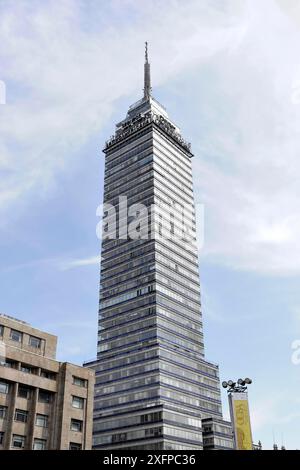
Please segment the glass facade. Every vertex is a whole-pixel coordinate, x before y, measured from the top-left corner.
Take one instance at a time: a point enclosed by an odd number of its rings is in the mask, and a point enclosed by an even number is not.
[[[230,422],[222,420],[215,418],[206,418],[202,420],[203,440],[203,444],[204,450],[235,450],[234,437],[233,430]]]
[[[96,370],[93,445],[95,449],[203,449],[203,444],[201,419],[213,416],[222,420],[218,367],[205,360],[204,352],[194,204],[190,146],[183,140],[176,125],[171,122],[164,108],[149,95],[130,107],[126,118],[116,126],[116,133],[105,145],[104,213],[102,243],[98,347],[97,360],[86,365]],[[129,235],[130,224],[136,227],[135,237]],[[111,236],[111,226],[115,231],[116,237]],[[128,220],[124,236],[124,219]],[[108,205],[115,208],[115,212],[107,209]],[[132,208],[138,208],[134,217]]]

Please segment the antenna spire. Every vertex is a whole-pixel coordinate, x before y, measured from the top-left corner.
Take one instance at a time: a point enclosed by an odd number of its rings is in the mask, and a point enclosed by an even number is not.
[[[150,100],[149,99],[151,96],[151,83],[150,68],[150,64],[148,60],[148,42],[145,42],[145,55],[144,74],[144,99]]]

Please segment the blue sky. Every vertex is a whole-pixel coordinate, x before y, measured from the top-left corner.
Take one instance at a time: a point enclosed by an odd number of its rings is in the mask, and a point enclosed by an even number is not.
[[[291,343],[300,338],[300,225],[299,212],[300,186],[299,139],[300,117],[300,6],[297,0],[260,0],[258,9],[253,1],[226,0],[180,1],[171,0],[133,1],[2,1],[0,5],[0,79],[6,83],[7,103],[0,106],[0,169],[1,181],[0,204],[1,227],[0,238],[0,311],[18,317],[59,336],[59,359],[79,363],[95,356],[99,276],[99,267],[95,261],[100,249],[96,233],[96,208],[101,201],[103,188],[103,144],[114,131],[114,124],[124,117],[128,108],[142,93],[144,40],[149,40],[154,96],[166,107],[171,118],[181,127],[184,137],[191,141],[195,155],[193,162],[196,200],[205,206],[204,244],[200,251],[200,268],[207,358],[220,364],[221,379],[249,376],[254,380],[249,392],[255,442],[260,438],[265,448],[272,446],[273,438],[291,448],[300,447],[299,425],[300,413],[300,365],[293,365]],[[223,410],[227,414],[226,396]]]

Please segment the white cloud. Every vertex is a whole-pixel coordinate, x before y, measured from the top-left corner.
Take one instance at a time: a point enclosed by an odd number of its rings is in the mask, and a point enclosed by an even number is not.
[[[91,256],[91,257],[79,259],[75,259],[61,262],[59,266],[61,270],[67,270],[72,269],[78,267],[94,265],[99,265],[100,261],[100,256]]]
[[[40,258],[22,263],[6,266],[1,269],[2,272],[8,272],[26,269],[31,268],[38,268],[42,267],[45,268],[49,268],[62,271],[65,271],[79,267],[91,266],[100,264],[100,255],[96,256],[92,256],[84,258],[77,258],[67,257],[64,255],[56,257],[50,258]]]
[[[99,9],[99,2],[65,1],[2,3],[0,24],[1,58],[5,72],[3,79],[7,82],[7,104],[0,107],[0,172],[4,175],[0,198],[0,209],[11,209],[13,203],[41,196],[55,184],[57,174],[72,170],[72,160],[77,157],[83,143],[93,135],[97,134],[108,120],[117,100],[125,95],[136,96],[136,90],[142,88],[142,64],[143,40],[150,40],[155,84],[162,85],[177,75],[205,63],[214,67],[231,110],[228,115],[220,108],[224,115],[220,122],[212,118],[206,138],[193,146],[198,155],[207,155],[207,160],[198,158],[194,164],[207,213],[205,255],[216,261],[238,268],[271,273],[298,273],[300,269],[299,172],[299,145],[300,106],[293,101],[294,87],[300,78],[299,49],[299,24],[294,19],[299,11],[295,3],[270,0],[261,1],[259,10],[253,1],[241,2],[237,0],[218,2],[192,0],[184,2],[174,0],[145,2],[113,1]],[[218,155],[218,162],[211,163],[210,157]]]
[[[225,13],[211,6],[209,1],[200,6],[198,1],[190,1],[189,5],[170,0],[165,2],[122,2],[115,0],[105,7],[99,8],[98,2],[87,4],[79,0],[65,0],[44,2],[35,1],[16,4],[2,3],[0,25],[1,59],[5,72],[4,78],[7,83],[7,105],[1,107],[1,145],[0,170],[5,172],[0,208],[8,208],[10,203],[33,194],[42,195],[54,183],[56,175],[70,166],[76,152],[85,141],[95,133],[99,133],[102,126],[109,118],[115,102],[121,97],[142,88],[143,44],[145,39],[151,40],[151,52],[156,59],[157,83],[163,83],[168,77],[221,49],[228,48],[241,33],[238,23]]]
[[[293,21],[300,26],[300,14],[299,1],[297,0],[276,0],[278,4],[286,14],[288,14],[292,20]]]
[[[300,148],[299,130],[300,126],[300,107],[292,102],[292,84],[299,76],[299,65],[298,52],[300,45],[300,32],[274,2],[264,1],[259,10],[253,4],[248,2],[247,31],[238,49],[220,65],[215,65],[221,75],[222,87],[225,96],[230,98],[230,117],[225,116],[221,124],[211,123],[208,133],[196,151],[207,158],[195,160],[196,177],[201,196],[206,205],[206,234],[203,254],[212,260],[237,268],[281,275],[298,274],[300,270],[300,213],[300,164],[299,160]],[[213,102],[216,111],[225,111]]]

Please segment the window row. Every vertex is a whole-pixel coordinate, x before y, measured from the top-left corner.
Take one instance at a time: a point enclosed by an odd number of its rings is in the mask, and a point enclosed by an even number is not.
[[[153,170],[153,163],[151,162],[144,166],[132,172],[126,174],[121,178],[117,180],[119,184],[114,183],[108,184],[104,184],[104,192],[111,195],[116,193],[116,191],[125,195],[128,190],[132,184],[137,181],[145,180]]]
[[[104,272],[101,267],[101,280],[111,278],[117,274],[122,274],[123,272],[126,274],[133,269],[141,266],[141,265],[145,266],[147,264],[154,267],[155,256],[154,252],[147,255],[146,255],[133,261],[127,262],[122,263],[122,264],[115,267],[113,263],[109,266],[108,265]]]
[[[148,243],[143,245],[145,246],[140,247],[135,250],[133,250],[120,254],[119,256],[113,257],[110,259],[103,260],[101,264],[101,271],[105,270],[107,268],[105,267],[109,268],[113,265],[112,264],[115,266],[123,263],[131,259],[146,255],[149,253],[154,252],[155,245],[154,240],[153,242],[148,244]],[[113,264],[112,262],[113,259]]]
[[[162,151],[156,145],[153,149],[154,159],[162,162],[161,164],[167,169],[172,169],[173,173],[181,176],[183,179],[191,184],[192,182],[192,174],[191,169],[186,166],[181,165],[178,160],[177,162],[173,155],[172,155],[171,159],[165,152],[160,152]]]
[[[183,365],[191,368],[195,370],[199,370],[201,372],[206,373],[214,377],[218,378],[218,374],[216,369],[212,367],[211,368],[203,364],[199,361],[189,359],[180,354],[177,353],[176,356],[172,351],[172,353],[164,349],[161,349],[160,353],[161,357],[168,359],[173,364],[178,366]]]
[[[22,332],[18,330],[9,328],[9,338],[13,341],[20,343],[24,342],[23,341],[23,332]],[[42,344],[43,339],[33,336],[29,335],[28,341],[28,345],[36,349],[40,349]],[[0,337],[4,337],[4,332],[7,327],[3,325],[0,325]]]
[[[160,251],[167,255],[171,260],[176,260],[176,261],[189,269],[198,273],[198,257],[196,249],[193,252],[185,250],[186,251],[179,251],[176,245],[176,241],[172,241],[167,238],[159,238],[155,243],[155,248]],[[180,255],[177,254],[180,253]]]
[[[105,178],[110,176],[121,171],[125,168],[127,164],[130,165],[142,159],[150,153],[152,154],[153,146],[152,148],[151,140],[147,142],[142,144],[119,157],[113,160],[113,162],[106,162],[105,167]]]
[[[153,173],[155,183],[158,187],[162,186],[162,187],[166,188],[167,192],[172,196],[178,197],[178,200],[183,202],[185,205],[193,207],[194,200],[193,195],[193,191],[186,188],[186,187],[170,176],[170,174],[165,171],[156,164],[153,164],[154,168]]]
[[[117,187],[113,187],[110,191],[106,190],[104,193],[104,202],[106,202],[110,199],[120,195],[125,195],[129,197],[134,194],[134,190],[139,186],[141,191],[142,187],[153,186],[154,170],[152,170],[152,163],[149,170],[143,174],[139,175],[138,179],[134,178],[130,181]]]
[[[104,183],[105,181],[104,187],[109,184],[109,185],[113,184],[117,181],[123,180],[124,177],[126,181],[127,175],[132,174],[140,169],[144,166],[152,162],[153,160],[153,154],[151,149],[144,152],[138,156],[131,158],[131,160],[126,160],[126,163],[123,163],[119,168],[115,168],[113,172],[109,175],[105,173]],[[126,165],[127,162],[127,167]]]
[[[119,201],[119,197],[125,195],[127,196],[127,201],[131,201],[133,197],[139,195],[141,201],[145,193],[153,192],[154,185],[153,176],[153,172],[151,172],[149,176],[145,175],[137,181],[135,185],[130,184],[126,185],[126,188],[123,188],[123,191],[108,192],[104,192],[104,197],[103,199],[104,203],[109,203],[113,205],[118,205]]]
[[[154,148],[160,150],[164,155],[168,157],[179,166],[183,169],[188,172],[188,174],[192,175],[191,159],[184,154],[176,147],[172,146],[171,144],[158,134],[154,133],[153,138]]]
[[[0,365],[5,367],[12,368],[18,370],[22,372],[31,374],[38,375],[41,377],[47,378],[52,380],[56,380],[57,374],[54,372],[43,369],[30,365],[22,363],[10,359],[6,359],[1,361],[0,360]]]
[[[105,319],[103,318],[99,320],[99,333],[103,330],[111,329],[112,328],[125,326],[125,324],[135,322],[139,320],[145,319],[147,316],[155,314],[156,310],[154,306],[153,307],[149,307],[129,312],[125,315],[117,316],[110,319]]]
[[[29,412],[27,410],[17,409],[16,408],[14,416],[14,420],[23,423],[27,423],[28,419]],[[38,427],[48,428],[49,420],[49,416],[42,414],[36,414],[35,423]],[[73,431],[82,432],[83,425],[83,421],[76,419],[71,419],[70,425],[70,429]],[[0,406],[0,419],[5,419],[7,416],[7,412],[8,406]]]
[[[156,332],[154,327],[152,328],[147,330],[147,331],[136,334],[131,335],[128,337],[126,336],[123,338],[118,339],[104,343],[104,345],[100,340],[100,343],[98,347],[98,351],[100,352],[104,352],[113,349],[125,347],[132,344],[148,340],[155,337],[156,336]]]
[[[101,300],[100,305],[101,303],[101,308],[106,308],[111,306],[143,295],[148,294],[154,291],[154,285],[151,284],[138,289],[134,291],[127,292],[123,294],[117,296],[106,300]]]
[[[199,330],[193,330],[192,332],[188,325],[185,328],[181,325],[179,325],[173,321],[173,319],[167,320],[169,319],[163,319],[160,317],[158,317],[158,321],[157,323],[158,329],[160,332],[161,328],[166,329],[169,333],[170,335],[175,334],[180,336],[187,341],[191,340],[197,343],[202,342],[203,338],[203,333]]]
[[[189,269],[185,269],[181,264],[179,266],[178,262],[175,262],[170,259],[166,256],[162,254],[159,253],[159,251],[156,251],[157,256],[156,257],[157,265],[157,269],[160,269],[161,265],[166,273],[168,273],[170,269],[172,274],[173,273],[176,275],[180,276],[181,279],[185,278],[184,277],[188,278],[195,283],[199,283],[199,277],[198,271],[199,270],[195,271],[194,267],[192,271],[189,267]],[[168,270],[165,269],[168,268]]]
[[[146,438],[161,436],[163,435],[163,427],[152,427],[154,428],[140,429],[142,430],[131,431],[109,435],[102,435],[96,436],[95,435],[93,445],[100,445],[112,443],[116,443],[139,439]]]
[[[187,315],[186,317],[186,312],[182,314],[182,313],[172,311],[172,310],[164,308],[158,305],[157,304],[156,311],[158,315],[158,323],[160,323],[160,321],[168,320],[173,321],[177,324],[179,324],[186,328],[198,331],[198,332],[202,332],[203,328],[202,329],[202,324],[199,317],[197,322],[191,318],[190,319]]]
[[[13,434],[12,438],[11,447],[17,449],[24,449],[26,441],[26,436],[23,435]],[[33,446],[32,449],[35,450],[45,450],[47,446],[47,441],[46,439],[34,438],[33,442]],[[82,450],[82,445],[83,444],[70,442],[69,445],[69,450]],[[3,445],[5,433],[4,432],[0,432],[0,445]]]
[[[159,282],[172,289],[200,303],[200,291],[196,292],[190,289],[187,289],[183,287],[177,282],[175,282],[171,280],[167,277],[163,275],[157,273],[156,276],[156,280]]]
[[[209,410],[218,413],[222,412],[221,411],[221,404],[218,404],[212,403],[208,401],[202,400],[196,397],[185,395],[181,393],[165,389],[163,389],[162,396],[162,397],[167,398],[171,401],[173,401],[190,406],[194,407],[196,409],[202,408],[208,411]]]
[[[154,360],[156,361],[139,365],[123,368],[117,371],[108,373],[109,374],[103,374],[98,378],[97,382],[97,386],[106,383],[119,380],[130,377],[134,377],[134,376],[150,372],[158,369],[159,364],[158,360]]]
[[[194,311],[194,310],[179,304],[174,301],[170,298],[165,297],[160,295],[157,295],[157,303],[158,305],[163,307],[164,308],[173,310],[176,314],[180,316],[181,311],[186,317],[196,321],[201,322],[201,312],[200,305],[197,310],[198,311]]]
[[[167,362],[161,361],[160,365],[160,369],[167,372],[168,373],[172,373],[184,379],[193,380],[191,381],[196,381],[205,385],[212,387],[216,390],[218,390],[218,380],[214,380],[203,375],[203,373],[196,373],[189,370],[183,367],[178,366],[173,363],[171,366],[171,364]]]
[[[174,427],[166,426],[164,428],[164,433],[166,436],[170,436],[187,440],[191,441],[200,442],[201,436],[200,429],[199,432],[186,431],[182,429]]]
[[[139,137],[126,142],[125,145],[121,145],[116,149],[111,152],[107,152],[105,159],[105,167],[108,168],[110,164],[116,162],[118,157],[127,157],[128,153],[132,150],[138,154],[141,150],[149,145],[149,142],[152,143],[152,134],[149,128],[145,133],[141,133]],[[142,147],[144,144],[145,147]]]
[[[158,352],[157,348],[155,348],[150,350],[136,353],[131,355],[130,356],[126,354],[126,356],[120,358],[112,359],[99,363],[98,367],[98,371],[104,371],[116,368],[120,368],[125,366],[129,366],[132,364],[137,364],[142,361],[146,361],[158,358]]]
[[[105,408],[112,407],[125,404],[128,404],[136,401],[148,399],[152,399],[155,397],[159,397],[159,390],[158,388],[154,388],[152,389],[150,388],[146,391],[125,394],[121,396],[114,398],[101,399],[101,407]]]
[[[219,401],[220,399],[220,393],[217,391],[213,391],[206,388],[201,387],[201,384],[198,385],[189,383],[183,380],[172,378],[168,376],[168,377],[164,375],[161,377],[161,381],[162,385],[167,385],[186,391],[195,395],[199,395]],[[169,371],[172,372],[172,370]]]
[[[161,341],[162,345],[165,342],[173,344],[179,347],[185,351],[191,352],[191,351],[196,353],[201,351],[202,349],[203,351],[203,343],[199,342],[198,344],[194,344],[191,340],[187,339],[182,339],[175,335],[175,333],[173,334],[160,329],[157,334],[159,339],[164,341]]]
[[[130,280],[126,281],[122,284],[119,284],[115,287],[106,290],[102,289],[101,292],[100,300],[103,300],[107,298],[128,290],[131,289],[135,288],[144,284],[147,284],[153,282],[155,277],[154,274],[150,274],[152,275],[140,276],[140,277],[130,281]]]
[[[185,202],[181,199],[180,199],[173,194],[172,194],[168,191],[166,191],[164,187],[156,182],[155,181],[154,188],[154,200],[156,204],[159,201],[166,205],[178,207],[179,206],[183,207],[189,219],[191,219],[195,220],[195,216],[194,203],[189,202],[189,204],[183,203]]]
[[[199,300],[197,304],[196,301],[192,301],[181,295],[176,293],[176,292],[165,287],[158,283],[156,283],[156,291],[161,294],[165,295],[170,298],[178,302],[195,310],[199,309],[200,304]]]
[[[137,379],[129,379],[128,381],[124,382],[124,381],[113,385],[103,386],[101,387],[100,392],[101,397],[102,395],[116,393],[133,389],[154,384],[159,382],[159,375],[151,375],[153,376],[144,377]]]
[[[121,326],[117,329],[112,330],[103,332],[103,330],[100,334],[99,337],[102,341],[115,339],[133,332],[153,327],[157,326],[156,325],[156,321],[155,317],[154,317],[144,320],[142,319],[137,322],[134,323],[126,326]]]
[[[108,250],[106,246],[104,250],[106,251],[102,250],[101,262],[110,259],[116,259],[120,254],[124,254],[124,252],[128,251],[132,251],[138,248],[139,248],[146,243],[150,244],[152,241],[145,240],[141,239],[132,240],[128,239],[118,239],[119,243],[115,244],[117,245],[112,247]]]
[[[139,300],[135,298],[130,301],[123,304],[119,306],[115,306],[103,312],[101,304],[100,305],[100,311],[99,309],[100,318],[104,318],[106,319],[117,316],[117,315],[129,312],[134,309],[135,310],[136,310],[140,307],[145,307],[143,306],[154,304],[155,300],[155,295],[150,295],[152,296],[143,297]]]
[[[162,182],[157,178],[154,182],[154,188],[155,202],[158,197],[160,201],[161,200],[166,201],[167,204],[172,205],[182,205],[185,209],[190,218],[195,218],[195,212],[194,199],[190,198],[186,199],[184,195],[175,193],[170,187],[164,186]]]
[[[176,272],[175,273],[172,269],[168,269],[162,265],[157,263],[156,268],[156,272],[159,274],[163,274],[167,276],[172,279],[172,280],[177,282],[191,290],[198,293],[200,292],[200,288],[198,279],[195,281],[189,277],[190,278],[185,278],[184,276],[180,275]]]
[[[38,395],[38,401],[44,403],[52,403],[55,397],[55,393],[40,389],[39,388]],[[17,393],[18,397],[26,399],[30,399],[34,390],[26,385],[19,384]],[[75,408],[84,408],[84,398],[72,395],[71,400],[72,406]],[[0,393],[5,394],[9,394],[11,383],[1,380],[0,380]]]
[[[176,180],[180,186],[186,188],[186,190],[193,190],[192,179],[193,178],[185,176],[175,165],[175,168],[172,168],[166,160],[160,153],[159,151],[155,151],[154,156],[153,154],[154,169],[156,169],[156,167],[163,169],[163,171],[167,172],[170,176]]]

